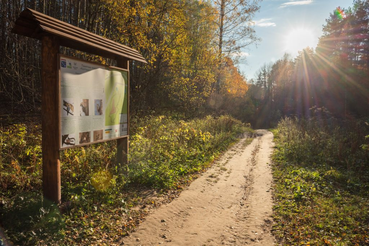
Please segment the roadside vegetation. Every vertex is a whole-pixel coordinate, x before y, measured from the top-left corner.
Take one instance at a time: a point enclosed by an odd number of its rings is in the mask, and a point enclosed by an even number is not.
[[[369,1],[353,0],[352,7],[337,10],[329,13],[316,49],[305,48],[295,58],[286,54],[274,63],[262,66],[253,80],[247,80],[237,68],[242,48],[258,40],[255,35],[253,17],[259,9],[259,1],[153,1],[149,0],[137,1],[100,0],[92,1],[29,0],[15,0],[0,2],[1,23],[0,55],[0,125],[9,117],[31,119],[28,123],[0,126],[0,246],[5,237],[17,245],[87,245],[120,244],[121,238],[129,234],[152,208],[175,198],[182,188],[203,171],[244,132],[253,132],[241,122],[249,122],[256,128],[278,127],[274,130],[276,145],[274,156],[275,200],[275,219],[274,234],[283,245],[369,245],[369,125],[369,104],[369,41]],[[130,62],[130,164],[125,166],[115,166],[116,145],[114,141],[61,151],[62,204],[58,206],[42,198],[42,184],[41,127],[37,122],[41,115],[40,43],[11,33],[11,27],[24,7],[29,7],[53,17],[136,49],[146,58],[148,65]],[[116,61],[62,47],[59,53],[106,65],[116,65]],[[339,10],[345,12],[345,17],[336,14]],[[152,113],[156,115],[166,114],[172,116],[148,116]]]
[[[276,150],[273,157],[274,161],[275,197],[274,218],[276,223],[273,230],[274,234],[283,245],[369,245],[369,162],[368,141],[365,137],[368,133],[369,127],[362,121],[339,121],[321,111],[317,110],[315,116],[308,120],[293,118],[286,118],[280,121],[275,131]]]
[[[161,202],[167,202],[176,197],[180,189],[204,170],[243,133],[253,131],[239,121],[227,116],[216,118],[210,117],[186,121],[164,116],[146,116],[148,117],[131,120],[130,153],[128,166],[115,166],[116,143],[113,141],[81,148],[72,148],[61,152],[62,204],[57,206],[42,198],[42,180],[41,131],[39,125],[19,124],[0,128],[0,220],[3,231],[11,242],[21,245],[57,245],[100,244],[109,242],[109,246],[117,243],[139,223],[150,207],[157,206],[159,201],[153,195],[161,197]]]

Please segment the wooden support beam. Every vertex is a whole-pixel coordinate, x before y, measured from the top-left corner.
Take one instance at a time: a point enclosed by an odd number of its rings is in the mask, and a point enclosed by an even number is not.
[[[60,109],[59,104],[59,80],[58,61],[59,43],[57,37],[45,36],[42,39],[42,121],[42,146],[43,168],[43,191],[44,197],[56,203],[61,203],[61,185],[59,151],[60,134],[59,129],[60,125],[59,112]]]
[[[124,165],[128,164],[128,154],[129,148],[128,137],[124,137],[126,138],[121,138],[117,140],[117,164],[121,166]]]
[[[125,137],[127,138],[122,138],[117,140],[117,164],[124,165],[128,164],[129,143],[129,137]],[[121,68],[129,70],[129,60],[121,58],[117,60],[117,66]],[[128,75],[127,81],[128,85],[128,94],[127,92],[128,100],[128,109],[127,113],[128,117],[129,117],[129,105],[130,91],[129,72]],[[129,118],[128,119],[127,134],[129,134]]]

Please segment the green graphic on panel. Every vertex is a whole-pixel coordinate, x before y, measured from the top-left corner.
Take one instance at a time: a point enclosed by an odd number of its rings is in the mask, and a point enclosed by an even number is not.
[[[110,71],[109,72],[105,80],[105,95],[107,104],[105,114],[105,126],[118,125],[120,122],[121,114],[127,114],[127,110],[125,101],[127,100],[126,91],[126,85],[127,77],[126,72]]]

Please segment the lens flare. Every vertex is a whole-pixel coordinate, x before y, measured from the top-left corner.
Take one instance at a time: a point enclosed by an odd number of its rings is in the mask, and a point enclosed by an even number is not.
[[[335,11],[334,12],[334,13],[338,19],[342,20],[346,18],[346,14],[345,14],[344,10],[343,10],[339,7],[337,7]]]

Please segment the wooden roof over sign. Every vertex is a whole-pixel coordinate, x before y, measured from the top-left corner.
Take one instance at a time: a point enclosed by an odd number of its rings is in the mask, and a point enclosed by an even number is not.
[[[144,57],[136,50],[129,47],[105,38],[72,25],[61,21],[36,11],[28,8],[21,12],[20,16],[16,21],[12,30],[14,33],[38,39],[42,39],[43,36],[48,35],[53,35],[59,38],[60,45],[110,58],[115,59],[122,58],[147,63]]]

